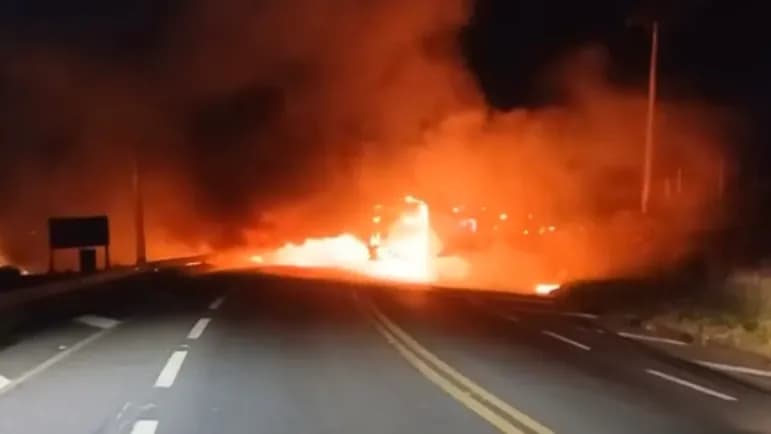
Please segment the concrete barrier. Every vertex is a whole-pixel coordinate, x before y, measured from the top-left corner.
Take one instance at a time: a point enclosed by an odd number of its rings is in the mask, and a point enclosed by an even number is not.
[[[139,267],[120,267],[97,273],[48,282],[43,284],[15,289],[0,294],[0,348],[14,342],[18,337],[19,331],[43,319],[67,315],[88,305],[90,301],[101,296],[112,297],[111,289],[116,290],[116,284],[137,277],[153,275],[155,271],[171,270],[205,262],[206,257],[196,256],[197,257],[174,258],[151,262]]]
[[[131,267],[119,267],[93,274],[78,276],[68,279],[51,282],[36,286],[17,289],[0,295],[0,311],[20,307],[28,303],[63,294],[130,277],[157,270],[182,267],[188,264],[197,264],[202,263],[206,260],[206,256],[193,256],[195,257],[173,258],[150,262],[141,266]]]

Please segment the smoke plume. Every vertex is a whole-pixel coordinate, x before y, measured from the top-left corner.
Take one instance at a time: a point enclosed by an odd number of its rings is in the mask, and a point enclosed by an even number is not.
[[[488,107],[460,51],[459,34],[470,18],[473,4],[464,0],[346,0],[190,0],[136,22],[138,28],[151,22],[156,30],[119,56],[81,43],[105,36],[104,26],[92,26],[86,36],[62,42],[52,38],[29,38],[2,48],[2,152],[7,156],[0,161],[0,248],[11,260],[28,265],[45,263],[45,220],[49,215],[110,214],[116,260],[133,261],[132,172],[137,158],[145,190],[150,257],[250,246],[276,246],[284,241],[360,228],[372,204],[411,193],[432,203],[438,222],[452,205],[512,215],[508,230],[519,232],[536,221],[559,229],[543,251],[570,277],[608,275],[673,260],[688,252],[694,235],[711,220],[722,140],[719,120],[707,106],[686,101],[666,101],[659,107],[653,195],[655,208],[668,216],[667,223],[645,231],[629,230],[644,224],[630,211],[638,207],[645,108],[644,90],[617,88],[605,78],[605,53],[599,48],[580,50],[568,59],[556,59],[549,76],[566,97],[562,104],[536,110],[522,109],[500,112]],[[497,281],[514,260],[525,274],[544,267],[544,258],[511,246],[493,245],[473,254],[477,272]],[[630,239],[646,238],[645,251],[629,249]]]

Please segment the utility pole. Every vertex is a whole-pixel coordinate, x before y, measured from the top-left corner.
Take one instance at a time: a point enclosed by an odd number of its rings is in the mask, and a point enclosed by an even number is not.
[[[718,198],[723,199],[725,192],[725,159],[721,156],[719,160],[718,167],[718,178],[717,182]]]
[[[648,212],[651,187],[652,167],[654,148],[654,129],[656,98],[658,43],[658,36],[659,26],[658,21],[653,21],[652,26],[649,78],[645,138],[643,173],[641,197],[641,211],[644,215]]]
[[[141,179],[141,171],[139,157],[139,151],[135,150],[134,158],[133,177],[133,184],[135,200],[135,222],[136,244],[136,264],[141,265],[146,263],[146,244],[144,218],[144,209],[142,188]]]

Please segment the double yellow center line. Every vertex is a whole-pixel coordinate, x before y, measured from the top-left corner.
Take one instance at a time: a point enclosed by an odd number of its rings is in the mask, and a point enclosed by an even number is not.
[[[375,327],[398,352],[425,377],[452,397],[502,432],[509,434],[554,434],[551,430],[515,408],[483,388],[444,362],[424,347],[381,312],[372,302],[359,299],[359,303],[373,323]]]

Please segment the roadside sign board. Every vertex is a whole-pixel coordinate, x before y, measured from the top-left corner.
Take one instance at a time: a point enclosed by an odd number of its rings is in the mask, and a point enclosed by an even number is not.
[[[49,218],[49,244],[51,249],[59,249],[98,246],[109,246],[109,226],[107,216],[92,216],[90,217],[57,217]]]

